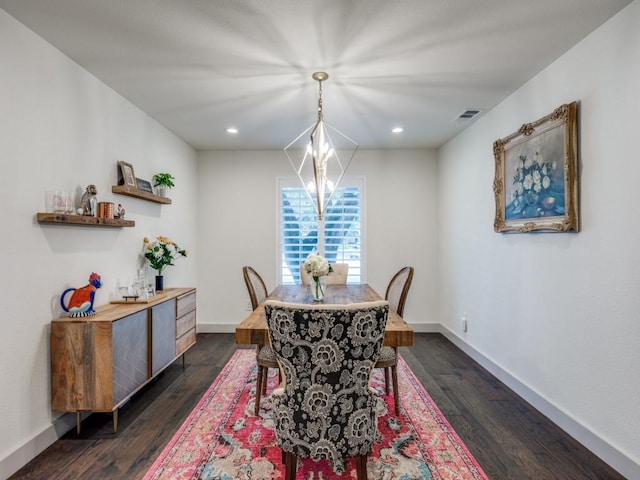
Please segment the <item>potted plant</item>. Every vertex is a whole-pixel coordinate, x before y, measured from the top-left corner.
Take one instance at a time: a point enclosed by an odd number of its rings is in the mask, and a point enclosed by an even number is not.
[[[176,185],[172,181],[176,179],[169,173],[158,173],[153,176],[154,185],[157,189],[158,195],[164,197],[168,197],[168,190]]]

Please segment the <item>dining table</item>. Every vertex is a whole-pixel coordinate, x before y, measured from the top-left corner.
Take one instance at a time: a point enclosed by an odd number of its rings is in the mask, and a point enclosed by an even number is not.
[[[348,304],[378,301],[383,299],[372,287],[367,284],[326,285],[325,290],[325,295],[322,302],[315,302],[309,285],[297,284],[280,284],[266,298],[290,303],[303,304]],[[269,345],[267,321],[263,302],[236,327],[235,334],[236,344]],[[413,330],[400,315],[390,309],[388,315],[384,340],[384,345],[395,347],[413,347]]]

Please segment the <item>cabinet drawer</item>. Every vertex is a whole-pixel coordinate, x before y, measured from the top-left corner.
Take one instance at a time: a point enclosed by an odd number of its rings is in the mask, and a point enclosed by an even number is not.
[[[196,311],[192,310],[186,314],[181,317],[177,319],[176,326],[176,333],[175,337],[178,338],[180,337],[189,330],[195,328],[196,324]]]
[[[196,329],[194,328],[180,337],[176,341],[176,355],[180,355],[183,353],[191,346],[196,343]]]
[[[184,314],[196,309],[196,291],[185,295],[178,298],[177,301],[176,312],[176,316],[179,317],[183,316]]]

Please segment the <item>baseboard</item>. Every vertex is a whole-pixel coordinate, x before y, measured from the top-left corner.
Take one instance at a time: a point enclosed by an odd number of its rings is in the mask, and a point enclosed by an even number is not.
[[[237,324],[206,324],[199,323],[197,326],[197,333],[235,333],[235,331]]]
[[[555,406],[483,354],[471,346],[462,338],[444,326],[439,324],[441,333],[448,339],[526,401],[601,459],[626,478],[640,478],[640,465],[605,441],[583,425]]]
[[[49,427],[0,461],[0,478],[8,478],[16,472],[69,431],[76,427],[76,416],[72,413],[60,415]]]
[[[415,333],[441,333],[441,325],[437,323],[409,323],[409,324]]]

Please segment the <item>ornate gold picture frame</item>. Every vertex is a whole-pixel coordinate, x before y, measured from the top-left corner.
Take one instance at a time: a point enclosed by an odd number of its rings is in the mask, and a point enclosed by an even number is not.
[[[550,231],[558,232],[579,231],[578,204],[577,119],[577,102],[562,105],[546,116],[532,123],[522,125],[519,130],[504,138],[495,141],[493,146],[495,161],[495,177],[493,186],[495,197],[496,211],[493,229],[497,232],[517,232]]]

